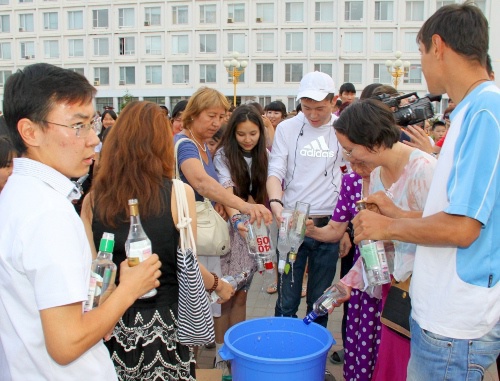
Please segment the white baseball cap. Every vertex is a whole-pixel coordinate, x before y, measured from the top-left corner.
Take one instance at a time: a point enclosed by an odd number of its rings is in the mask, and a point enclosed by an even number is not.
[[[336,93],[335,85],[333,80],[330,76],[326,74],[321,72],[315,71],[307,74],[302,78],[297,95],[297,99],[305,98],[309,98],[318,101],[323,101],[329,93]]]

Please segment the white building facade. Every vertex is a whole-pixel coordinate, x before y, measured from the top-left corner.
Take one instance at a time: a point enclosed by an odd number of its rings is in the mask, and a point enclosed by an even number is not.
[[[415,39],[420,26],[437,8],[456,1],[418,0],[334,0],[326,1],[298,0],[188,0],[184,1],[158,0],[112,0],[108,2],[97,0],[0,0],[0,96],[3,100],[3,85],[10,74],[27,65],[37,62],[45,62],[81,72],[97,87],[96,107],[112,106],[119,109],[124,96],[153,101],[171,107],[180,100],[187,98],[202,85],[217,88],[232,100],[233,83],[223,64],[235,50],[248,64],[237,85],[238,103],[257,101],[264,105],[273,100],[281,100],[291,111],[295,106],[295,96],[301,77],[308,72],[318,70],[330,74],[338,87],[344,82],[352,82],[360,94],[363,87],[374,82],[391,84],[391,77],[385,65],[386,60],[394,59],[394,52],[401,51],[403,60],[412,63],[397,89],[404,92],[417,91],[422,97],[426,92],[426,84],[420,69],[420,57]],[[475,0],[490,21],[491,36],[498,35],[498,8],[500,0]],[[497,50],[492,57],[500,58]]]

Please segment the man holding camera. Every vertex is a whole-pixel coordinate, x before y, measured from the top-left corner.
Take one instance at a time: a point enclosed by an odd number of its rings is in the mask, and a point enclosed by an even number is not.
[[[411,329],[412,333],[410,362],[408,368],[408,380],[481,380],[484,371],[494,362],[500,351],[500,238],[497,231],[500,224],[500,90],[490,81],[486,67],[489,38],[487,20],[479,9],[468,1],[464,4],[454,4],[442,7],[424,23],[417,37],[421,54],[422,67],[430,92],[434,94],[448,94],[458,105],[451,115],[451,125],[437,165],[430,191],[423,213],[389,212],[388,200],[378,193],[367,198],[367,202],[376,203],[384,216],[368,211],[361,211],[353,221],[356,242],[366,239],[394,239],[418,244],[410,292],[412,303]]]

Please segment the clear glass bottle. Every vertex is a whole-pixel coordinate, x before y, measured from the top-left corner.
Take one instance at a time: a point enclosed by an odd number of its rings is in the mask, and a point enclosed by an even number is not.
[[[117,267],[112,260],[113,256],[114,240],[114,234],[105,232],[100,242],[99,251],[96,258],[91,265],[91,274],[88,294],[88,298],[84,306],[84,312],[87,312],[101,305],[109,295],[106,292],[110,286],[114,284],[115,282]]]
[[[392,282],[391,281],[388,263],[384,245],[384,241],[368,240],[362,240],[359,244],[360,252],[365,272],[370,286],[380,285]],[[366,209],[366,201],[361,200],[355,203],[358,211]]]
[[[278,261],[278,273],[283,274],[285,270],[287,256],[291,249],[291,246],[289,238],[289,233],[291,225],[291,221],[293,213],[293,211],[288,209],[284,209],[281,216],[282,220],[279,227],[278,234],[278,244],[277,246],[279,254]]]
[[[152,255],[152,247],[150,239],[147,236],[142,226],[139,213],[138,200],[136,199],[131,199],[128,201],[130,217],[130,230],[125,244],[125,248],[129,266],[135,266],[148,258]],[[152,289],[140,298],[148,298],[157,294],[157,289]]]
[[[233,290],[236,291],[240,290],[246,283],[248,279],[250,272],[251,271],[247,270],[239,273],[234,276],[228,275],[221,277],[220,280],[221,280],[228,283],[232,286]],[[216,303],[219,299],[219,297],[215,290],[210,294],[209,298],[211,303]]]
[[[322,316],[328,314],[332,312],[337,301],[346,297],[347,293],[343,284],[340,282],[331,286],[323,293],[321,297],[317,299],[313,305],[313,309],[303,320],[305,324],[309,324],[314,321],[317,317]]]

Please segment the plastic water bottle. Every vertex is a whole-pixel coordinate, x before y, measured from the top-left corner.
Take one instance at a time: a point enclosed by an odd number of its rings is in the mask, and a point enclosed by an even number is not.
[[[114,246],[114,234],[105,232],[100,242],[99,251],[96,258],[91,265],[91,274],[88,294],[88,298],[84,306],[84,312],[87,312],[97,307],[104,302],[105,298],[104,296],[110,285],[114,285],[116,275],[117,267],[112,260],[113,255],[112,254]]]
[[[323,294],[313,305],[313,309],[303,320],[305,324],[309,324],[314,321],[317,317],[322,316],[328,314],[332,312],[334,308],[334,304],[340,299],[346,297],[347,293],[344,286],[340,283],[337,283],[328,288]]]
[[[289,255],[289,260],[292,264],[295,262],[299,248],[304,240],[306,227],[306,222],[309,216],[310,204],[305,202],[297,201],[295,207],[292,218],[291,227],[289,234],[289,238],[291,249]]]
[[[360,252],[362,259],[364,269],[366,273],[369,284],[371,286],[386,284],[391,282],[389,267],[386,254],[385,252],[384,241],[366,240],[362,240],[359,244]],[[366,209],[366,201],[361,200],[355,203],[358,211]]]
[[[228,275],[222,277],[221,280],[231,285],[234,291],[237,291],[241,289],[246,283],[248,279],[250,272],[251,271],[247,270],[239,273],[234,276]],[[216,303],[219,299],[219,297],[215,290],[210,294],[209,298],[211,303]]]

